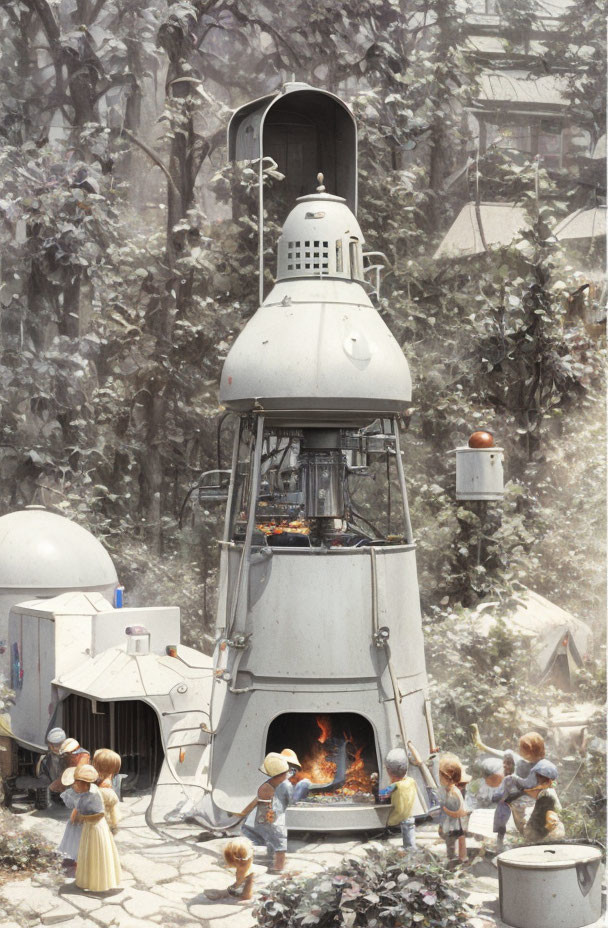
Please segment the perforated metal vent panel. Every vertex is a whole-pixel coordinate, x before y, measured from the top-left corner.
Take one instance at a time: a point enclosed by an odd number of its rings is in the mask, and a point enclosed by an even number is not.
[[[291,271],[302,270],[315,270],[328,271],[329,266],[328,261],[328,257],[329,253],[328,249],[329,245],[328,241],[316,240],[310,240],[301,241],[289,241],[287,244],[287,270]]]

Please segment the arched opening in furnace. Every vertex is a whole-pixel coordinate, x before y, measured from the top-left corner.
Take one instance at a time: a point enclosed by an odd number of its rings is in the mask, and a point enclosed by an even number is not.
[[[126,775],[121,788],[126,791],[148,789],[154,784],[158,777],[164,757],[158,721],[152,708],[140,700],[105,702],[94,700],[75,694],[70,694],[62,704],[62,725],[69,737],[73,737],[90,752],[91,760],[95,751],[100,748],[110,748],[120,754],[122,760],[121,773]]]
[[[324,803],[374,801],[374,775],[379,773],[375,736],[371,723],[358,713],[286,713],[275,718],[269,726],[266,750],[280,752],[285,748],[291,748],[298,756],[303,768],[294,776],[294,781],[304,778],[310,779],[312,785],[307,802]]]

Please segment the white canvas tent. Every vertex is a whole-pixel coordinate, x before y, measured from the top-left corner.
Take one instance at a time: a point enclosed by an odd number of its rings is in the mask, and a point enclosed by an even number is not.
[[[507,246],[520,237],[521,231],[529,228],[529,222],[524,209],[511,203],[489,202],[482,202],[479,207],[479,215],[483,231],[483,238],[480,231],[477,212],[474,203],[468,202],[463,207],[434,254],[434,258],[459,258],[485,253],[484,240],[488,248]]]
[[[473,614],[473,622],[476,632],[487,637],[498,621],[503,620],[509,628],[530,641],[534,657],[542,680],[556,671],[562,682],[567,685],[571,674],[589,654],[591,643],[591,630],[583,621],[531,590],[527,590],[515,599],[514,608],[505,608],[504,604],[493,602],[480,604]]]
[[[556,227],[554,231],[555,238],[559,241],[568,240],[579,240],[606,237],[606,206],[599,206],[586,210],[580,209],[564,218]]]

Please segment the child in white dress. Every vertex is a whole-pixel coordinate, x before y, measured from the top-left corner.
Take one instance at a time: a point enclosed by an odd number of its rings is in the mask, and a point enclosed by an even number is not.
[[[82,765],[75,768],[68,768],[62,776],[62,783],[67,786],[72,786],[77,797],[73,815],[75,823],[83,826],[78,853],[75,883],[81,889],[97,892],[102,892],[119,887],[122,878],[120,864],[115,844],[106,819],[102,794],[95,782],[99,773],[90,765]]]
[[[67,824],[60,844],[58,850],[63,856],[62,865],[68,870],[76,867],[76,864],[82,831],[82,825],[75,822],[71,816]],[[63,802],[68,809],[72,811],[76,809],[78,795],[71,787],[66,789],[60,794]]]

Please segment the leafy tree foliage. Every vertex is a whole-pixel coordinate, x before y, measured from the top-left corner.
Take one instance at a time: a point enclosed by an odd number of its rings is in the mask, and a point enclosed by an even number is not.
[[[420,924],[435,928],[457,924],[473,913],[464,900],[462,892],[447,872],[435,861],[430,853],[419,853],[413,857],[402,850],[383,850],[377,845],[367,846],[365,857],[354,856],[345,859],[344,865],[325,871],[320,877],[283,880],[271,886],[269,892],[263,894],[254,911],[261,928],[290,928],[303,925],[325,928],[338,924],[353,926],[376,925],[382,928],[399,924]]]
[[[603,596],[597,571],[569,553],[575,547],[598,557],[584,527],[583,508],[597,526],[602,486],[602,343],[579,322],[564,324],[564,294],[571,264],[546,236],[556,219],[593,199],[593,191],[526,159],[492,149],[453,186],[449,180],[471,152],[470,128],[464,109],[476,95],[480,64],[468,47],[460,4],[369,0],[339,3],[218,0],[128,0],[6,0],[0,7],[3,60],[0,68],[1,358],[0,470],[5,510],[41,498],[102,534],[130,588],[147,601],[180,601],[190,641],[207,645],[213,617],[214,544],[220,515],[183,502],[201,473],[228,462],[229,429],[218,429],[217,383],[222,360],[244,321],[256,308],[255,170],[224,168],[223,138],[230,109],[293,76],[348,95],[360,123],[360,218],[370,246],[387,254],[388,269],[379,310],[403,346],[415,375],[415,406],[407,421],[408,469],[425,607],[472,605],[487,594],[507,596],[513,583],[532,584],[586,618],[600,615]],[[479,199],[480,185],[484,197],[518,200],[531,214],[525,245],[473,259],[436,262],[432,251],[465,199]],[[569,81],[573,117],[598,137],[604,124],[597,5],[587,3],[567,21],[561,53],[546,63]],[[506,448],[509,483],[504,509],[456,504],[452,458],[446,455],[477,425],[492,427]],[[577,486],[565,486],[565,463],[575,459],[581,429],[591,429],[596,474]],[[265,180],[276,196],[268,216],[267,267],[287,204],[281,201],[281,178],[269,168]],[[501,18],[514,43],[533,14],[530,2],[502,4]],[[243,207],[232,216],[228,199],[236,195]],[[564,40],[575,35],[579,55]]]

